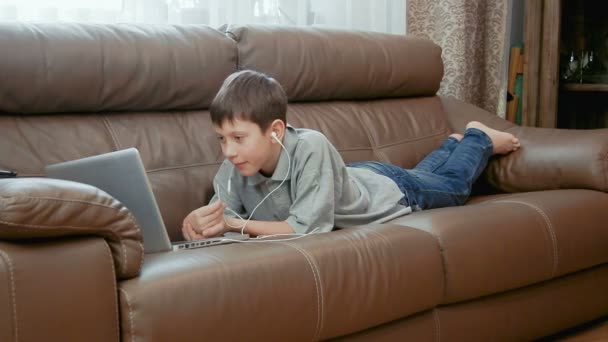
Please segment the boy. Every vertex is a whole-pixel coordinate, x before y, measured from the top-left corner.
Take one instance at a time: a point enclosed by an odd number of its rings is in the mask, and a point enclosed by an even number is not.
[[[225,159],[214,179],[215,194],[209,204],[193,211],[184,219],[182,231],[186,239],[191,240],[219,236],[229,231],[244,232],[253,236],[262,235],[304,233],[315,231],[328,232],[334,228],[384,222],[409,213],[414,210],[460,205],[468,198],[473,183],[485,167],[491,154],[505,154],[517,149],[520,141],[511,134],[494,130],[478,122],[468,123],[464,136],[454,133],[436,150],[427,156],[411,171],[390,164],[377,162],[360,162],[346,165],[334,147],[320,132],[306,129],[296,129],[286,124],[287,97],[279,83],[266,75],[254,71],[244,70],[230,75],[224,82],[209,110]]]

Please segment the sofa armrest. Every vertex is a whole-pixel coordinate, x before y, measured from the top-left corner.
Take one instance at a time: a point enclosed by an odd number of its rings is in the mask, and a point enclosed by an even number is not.
[[[111,250],[115,265],[118,279],[128,279],[138,275],[143,259],[142,234],[135,219],[128,209],[110,195],[95,187],[85,184],[62,180],[41,178],[19,178],[15,179],[0,179],[0,240],[11,241],[23,241],[84,236],[100,236],[106,240]]]
[[[463,131],[467,122],[475,120],[497,129],[510,132],[520,139],[522,146],[518,151],[504,156],[495,157],[490,161],[485,174],[490,184],[498,189],[508,192],[516,192],[571,188],[583,188],[608,192],[608,129],[585,130],[520,127],[475,106],[457,100],[444,98],[442,101],[451,124],[456,131]]]
[[[109,246],[102,237],[90,237],[55,239],[35,242],[15,241],[0,241],[0,310],[0,341],[120,341],[117,283],[113,258]]]
[[[546,129],[542,128],[522,127],[511,132],[518,136],[522,143],[521,150],[510,155],[493,160],[488,166],[486,174],[489,182],[497,188],[507,192],[516,192],[555,189],[578,188],[590,189],[608,192],[608,129],[587,130]]]

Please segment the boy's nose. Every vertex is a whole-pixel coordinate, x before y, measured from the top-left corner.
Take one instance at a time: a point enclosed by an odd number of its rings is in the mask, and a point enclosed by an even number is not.
[[[226,144],[225,148],[223,149],[224,155],[226,158],[230,159],[236,156],[236,149],[231,145],[233,144]]]

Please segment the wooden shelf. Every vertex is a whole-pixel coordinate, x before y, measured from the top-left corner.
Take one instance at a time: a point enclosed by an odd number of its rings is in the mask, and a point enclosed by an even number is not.
[[[608,84],[604,84],[596,83],[598,84],[590,83],[565,83],[561,85],[562,88],[569,91],[586,92],[608,92]]]

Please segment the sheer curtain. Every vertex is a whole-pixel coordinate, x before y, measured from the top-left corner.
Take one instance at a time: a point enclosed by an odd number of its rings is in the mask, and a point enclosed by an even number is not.
[[[307,26],[320,26],[405,34],[405,0],[227,0],[51,0],[0,0],[0,21],[33,21],[37,22],[64,21],[107,23],[123,22],[161,24],[202,24],[218,27],[224,24],[249,24],[256,23]]]

